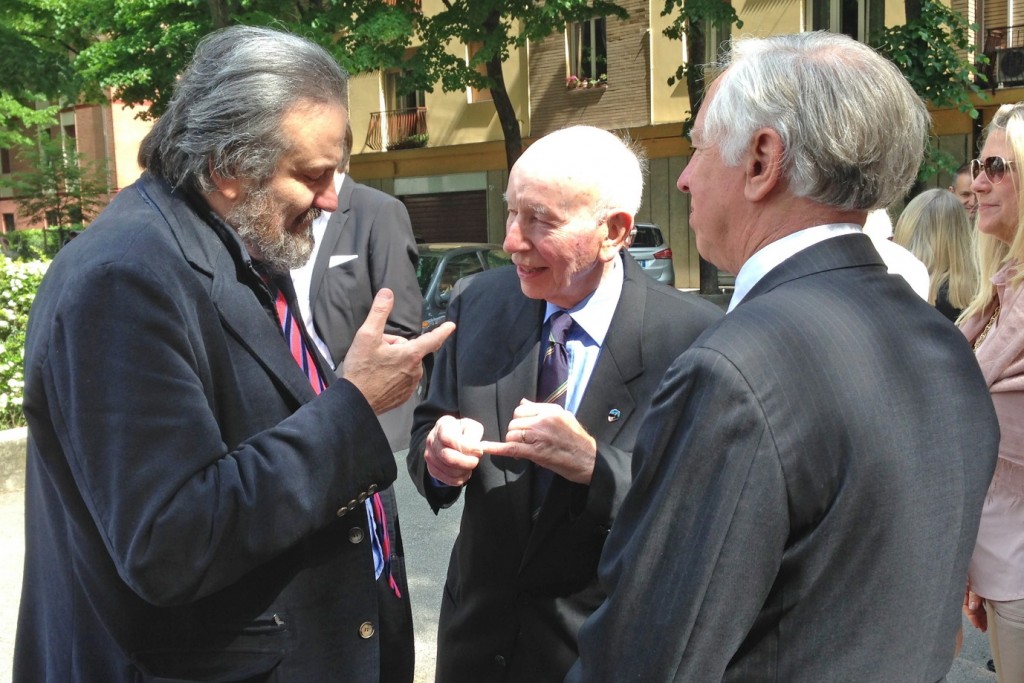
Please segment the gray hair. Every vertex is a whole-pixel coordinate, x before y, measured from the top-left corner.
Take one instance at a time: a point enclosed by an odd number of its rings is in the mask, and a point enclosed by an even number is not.
[[[701,144],[717,144],[723,161],[730,166],[738,165],[756,130],[767,127],[779,133],[784,146],[783,172],[793,194],[842,210],[866,210],[887,206],[903,196],[913,183],[922,160],[931,120],[925,106],[897,67],[869,47],[840,34],[811,32],[762,38],[748,38],[735,41],[721,63],[710,66],[714,73],[721,73],[714,98],[706,104]]]
[[[191,65],[179,78],[167,109],[143,141],[138,156],[139,165],[175,186],[205,192],[213,192],[212,171],[225,178],[254,180],[259,185],[271,176],[287,145],[281,130],[282,120],[291,107],[300,102],[347,105],[348,75],[324,49],[299,36],[259,27],[233,26],[207,35],[198,45]]]

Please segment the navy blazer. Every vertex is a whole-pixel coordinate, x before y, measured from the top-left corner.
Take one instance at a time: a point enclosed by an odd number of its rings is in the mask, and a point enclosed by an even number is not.
[[[329,348],[335,367],[342,363],[355,335],[368,314],[377,291],[386,287],[395,292],[394,305],[384,332],[412,339],[422,332],[423,301],[416,275],[418,254],[408,213],[401,201],[383,192],[356,182],[346,173],[338,195],[338,208],[329,218],[314,264],[310,284],[310,308],[317,333]],[[331,258],[339,256],[357,256],[331,267]]]
[[[501,681],[560,681],[576,657],[576,634],[584,619],[599,605],[604,595],[596,581],[596,566],[605,539],[630,482],[631,453],[637,431],[664,370],[703,330],[721,317],[722,311],[706,301],[652,281],[629,254],[623,254],[624,284],[611,325],[576,416],[598,444],[597,462],[590,487],[555,478],[535,525],[531,523],[531,482],[533,469],[528,461],[484,456],[467,484],[460,534],[453,550],[442,601],[438,640],[437,680],[447,683]],[[523,397],[535,401],[545,301],[525,298],[513,266],[482,272],[457,282],[447,316],[459,326],[438,353],[427,399],[417,410],[407,464],[415,483],[435,511],[452,502],[462,489],[438,490],[429,483],[423,456],[426,436],[438,418],[446,413],[482,422],[485,440],[503,440],[513,412]]]
[[[386,679],[381,676],[381,632],[398,633],[403,645],[386,654],[410,673],[390,680],[410,680],[412,667],[411,617],[407,599],[391,606],[378,591],[362,498],[382,489],[399,555],[401,544],[390,485],[397,473],[394,459],[370,406],[350,382],[336,380],[317,399],[267,311],[270,303],[234,231],[213,229],[203,202],[192,202],[148,174],[122,191],[98,219],[55,258],[32,307],[26,346],[25,407],[29,430],[26,482],[26,560],[13,675],[17,682],[221,680],[301,681]],[[399,556],[394,571],[405,594],[404,566]]]
[[[768,272],[736,308],[679,357],[666,374],[640,432],[634,456],[635,479],[602,555],[599,576],[610,597],[580,631],[580,659],[566,681],[807,681],[942,681],[953,660],[967,570],[1000,437],[988,390],[964,336],[886,268],[866,235],[834,237],[801,251]]]

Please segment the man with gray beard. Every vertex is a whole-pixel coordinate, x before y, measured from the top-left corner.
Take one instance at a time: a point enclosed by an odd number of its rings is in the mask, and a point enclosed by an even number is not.
[[[25,411],[29,425],[26,485],[26,559],[14,665],[15,682],[221,680],[350,681],[412,681],[413,667],[411,616],[394,495],[395,460],[375,416],[407,400],[420,378],[422,356],[436,350],[454,327],[401,343],[382,333],[394,296],[382,289],[352,345],[341,379],[325,369],[294,311],[287,272],[309,259],[313,217],[337,206],[333,181],[346,125],[347,76],[324,50],[303,39],[276,31],[237,26],[203,39],[169,106],[140,148],[141,179],[122,191],[98,219],[54,260],[35,300],[26,343]]]

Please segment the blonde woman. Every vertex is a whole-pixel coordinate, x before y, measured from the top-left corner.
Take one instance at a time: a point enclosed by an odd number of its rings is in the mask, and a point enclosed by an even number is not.
[[[923,192],[910,201],[898,219],[893,240],[910,251],[926,265],[929,275],[928,301],[953,322],[976,294],[978,281],[977,262],[972,229],[967,214],[958,198],[947,190],[935,189]]]
[[[979,264],[979,288],[961,316],[961,329],[974,348],[995,405],[1001,432],[998,460],[985,505],[968,576],[969,583],[964,608],[971,623],[988,632],[999,681],[1019,683],[1024,680],[1024,296],[1024,230],[1024,202],[1021,164],[1024,160],[1024,103],[1001,106],[986,130],[981,156],[972,162],[973,189],[978,198],[977,233]]]

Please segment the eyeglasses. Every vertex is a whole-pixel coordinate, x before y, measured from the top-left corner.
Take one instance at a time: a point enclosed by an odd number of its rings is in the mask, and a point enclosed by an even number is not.
[[[997,184],[1002,181],[1007,169],[1017,162],[1005,159],[999,156],[991,156],[984,159],[973,159],[971,162],[971,174],[973,179],[977,178],[983,169],[991,183]]]

